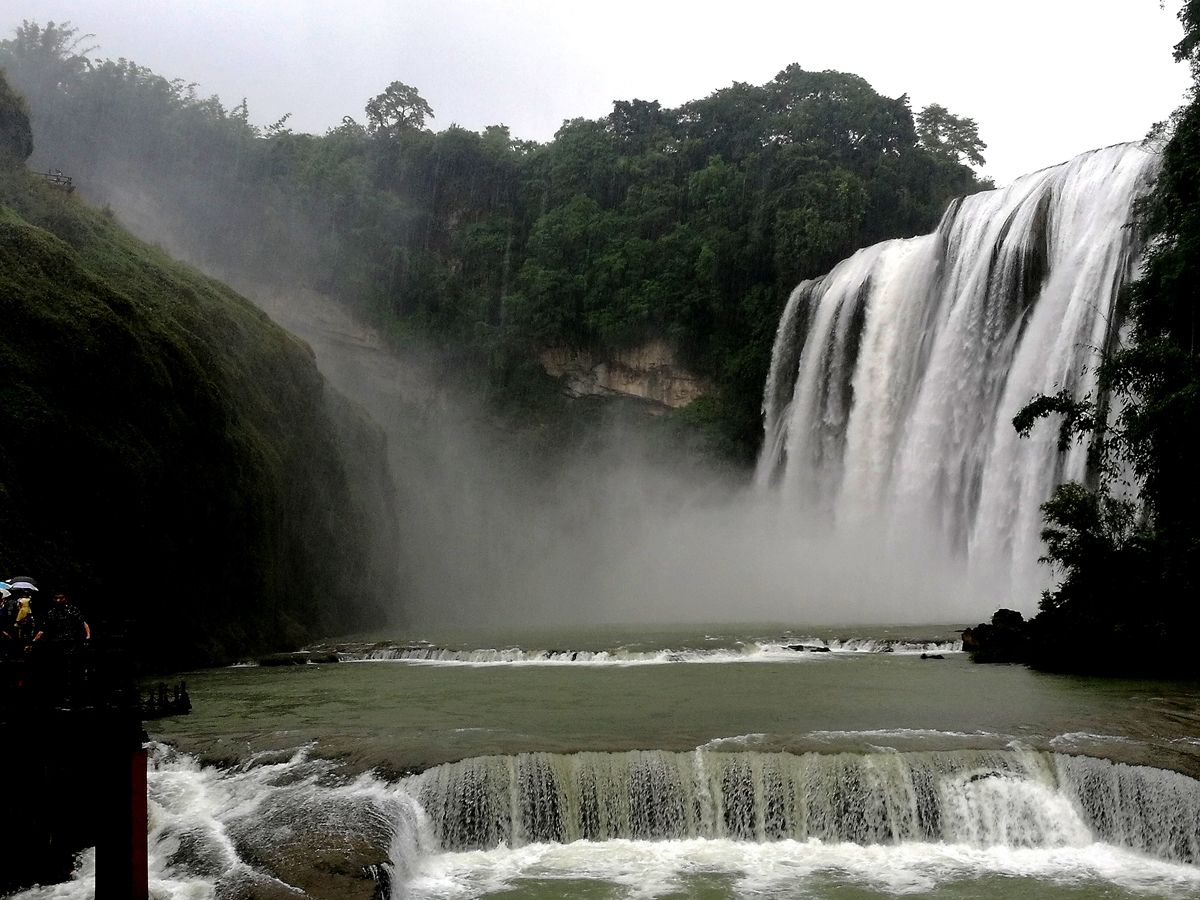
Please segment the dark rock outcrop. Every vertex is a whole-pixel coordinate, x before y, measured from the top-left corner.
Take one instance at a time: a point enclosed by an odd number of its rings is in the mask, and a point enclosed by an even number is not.
[[[983,663],[1024,663],[1029,661],[1030,639],[1028,625],[1019,611],[1001,609],[994,613],[990,623],[983,623],[963,631],[963,649],[971,653],[973,661]]]

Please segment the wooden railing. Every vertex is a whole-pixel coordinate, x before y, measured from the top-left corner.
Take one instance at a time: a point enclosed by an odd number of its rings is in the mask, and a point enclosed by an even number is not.
[[[43,173],[39,173],[46,182],[52,186],[70,193],[75,189],[72,178],[63,174],[60,170],[53,170]]]

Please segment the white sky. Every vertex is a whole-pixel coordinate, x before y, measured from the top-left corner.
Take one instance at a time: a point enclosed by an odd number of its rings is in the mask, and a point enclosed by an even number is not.
[[[415,86],[436,111],[435,130],[455,123],[477,131],[490,124],[507,123],[515,137],[548,141],[565,118],[605,116],[615,99],[658,100],[669,108],[737,81],[762,84],[793,61],[812,71],[830,68],[860,74],[884,95],[909,94],[915,111],[932,101],[977,120],[989,163],[984,170],[1000,183],[1099,146],[1138,138],[1179,104],[1188,82],[1186,67],[1172,62],[1170,49],[1180,36],[1175,0],[1073,0],[1013,0],[997,5],[948,0],[766,0],[666,2],[659,0],[610,0],[587,4],[563,0],[262,0],[4,0],[0,34],[8,38],[21,20],[70,22],[95,35],[96,57],[127,57],[164,75],[197,82],[202,94],[218,94],[229,107],[248,97],[252,121],[265,126],[289,111],[294,130],[322,132],[348,114],[362,121],[364,103],[396,79]]]

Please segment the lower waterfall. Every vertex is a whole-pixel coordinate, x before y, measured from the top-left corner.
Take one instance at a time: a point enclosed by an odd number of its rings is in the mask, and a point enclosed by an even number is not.
[[[202,765],[194,758],[157,743],[151,752],[149,845],[151,896],[176,899],[208,897],[345,896],[422,900],[500,896],[532,881],[546,883],[551,896],[596,896],[569,883],[610,884],[613,897],[706,896],[856,896],[1010,897],[1200,897],[1200,782],[1172,771],[1030,749],[798,754],[744,751],[532,753],[464,759],[392,781],[372,772],[342,778],[339,763],[312,756],[310,748],[259,753],[232,768]],[[71,882],[20,892],[18,900],[86,900],[95,896],[95,850],[85,852]]]
[[[1040,422],[1028,439],[1019,439],[1010,420],[1035,394],[1066,391],[1077,400],[1095,394],[1097,362],[1119,337],[1117,295],[1136,270],[1138,246],[1132,223],[1135,200],[1146,193],[1157,170],[1157,157],[1133,144],[1105,148],[1021,178],[1008,187],[955,200],[932,235],[881,243],[861,250],[821,278],[801,283],[791,295],[779,325],[764,396],[765,440],[756,477],[760,489],[778,491],[787,507],[826,517],[851,536],[865,528],[894,547],[934,546],[953,558],[967,559],[976,583],[993,586],[998,599],[1028,610],[1039,595],[1040,509],[1058,482],[1090,478],[1087,446],[1057,451],[1057,422]]]
[[[440,848],[455,851],[578,841],[720,839],[761,843],[786,840],[867,845],[933,841],[974,847],[1041,848],[1081,846],[1100,841],[1172,861],[1193,863],[1200,858],[1200,782],[1174,772],[1031,750],[842,754],[732,753],[698,750],[688,753],[641,751],[623,753],[535,754],[471,759],[439,766],[409,780],[402,786],[421,804]]]

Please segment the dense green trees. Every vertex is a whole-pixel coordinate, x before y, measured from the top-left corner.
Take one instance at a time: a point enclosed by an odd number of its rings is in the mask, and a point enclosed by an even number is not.
[[[101,634],[133,622],[134,651],[159,668],[225,661],[294,645],[316,636],[380,623],[396,597],[395,512],[387,478],[382,437],[362,412],[329,393],[307,347],[234,292],[136,240],[112,220],[17,165],[0,165],[0,307],[5,327],[0,349],[0,565],[37,573],[47,583],[75,593]],[[0,73],[0,98],[12,95]]]
[[[401,334],[415,332],[451,344],[500,385],[514,360],[556,343],[602,351],[656,338],[667,339],[687,364],[720,385],[705,420],[723,431],[725,447],[750,459],[760,439],[759,408],[775,324],[789,290],[803,277],[817,276],[864,243],[930,230],[950,198],[982,186],[957,155],[920,137],[906,98],[883,98],[858,76],[789,67],[764,86],[737,83],[673,110],[645,100],[618,101],[603,120],[569,120],[548,145],[514,140],[502,125],[475,134],[452,125],[436,135],[425,127],[433,112],[416,89],[397,80],[367,104],[365,126],[349,117],[323,136],[291,134],[281,122],[263,131],[249,125],[245,104],[232,110],[130,62],[89,60],[77,52],[78,32],[70,26],[24,24],[14,38],[0,43],[0,63],[31,100],[38,162],[69,169],[91,198],[127,209],[130,196],[152,200],[156,239],[212,270],[267,279],[293,278],[341,298]],[[978,162],[974,124],[941,111],[942,120],[970,131],[965,157]]]
[[[31,155],[33,147],[32,132],[27,105],[22,97],[12,90],[6,81],[0,78],[0,166],[21,164]]]

